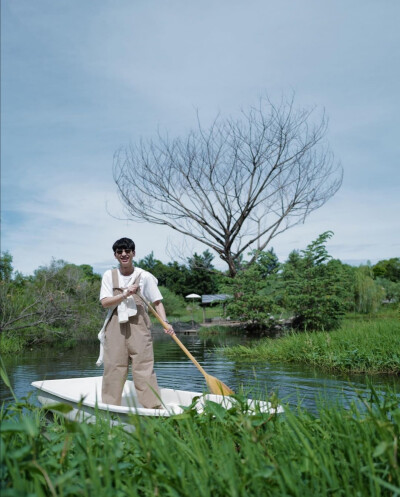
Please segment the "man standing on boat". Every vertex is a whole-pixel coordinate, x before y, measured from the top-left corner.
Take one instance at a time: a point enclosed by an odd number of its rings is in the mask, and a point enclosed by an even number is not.
[[[144,408],[155,408],[160,406],[160,394],[154,369],[154,358],[149,316],[142,300],[136,295],[139,290],[145,299],[153,304],[159,315],[168,323],[164,307],[161,301],[162,297],[157,285],[157,279],[150,273],[132,265],[135,254],[135,244],[130,238],[121,238],[114,243],[112,248],[116,259],[119,263],[119,268],[106,271],[102,279],[100,294],[100,300],[103,307],[109,309],[108,319],[105,329],[104,358],[104,370],[102,386],[102,401],[108,404],[121,405],[122,392],[128,373],[130,358],[132,363],[132,374],[139,402]],[[171,325],[165,332],[169,334],[175,334]]]

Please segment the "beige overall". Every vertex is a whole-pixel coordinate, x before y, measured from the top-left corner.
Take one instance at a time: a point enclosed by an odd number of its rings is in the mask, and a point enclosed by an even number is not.
[[[150,320],[142,302],[135,294],[134,297],[137,308],[137,315],[129,317],[129,322],[119,324],[117,310],[115,309],[106,327],[104,351],[104,370],[102,386],[102,402],[120,406],[123,388],[128,374],[129,364],[129,358],[132,362],[132,375],[139,401],[142,406],[148,408],[153,408],[160,405],[160,394],[154,369],[154,360],[152,340],[150,329]],[[112,273],[114,296],[124,291],[118,285],[118,273],[115,268]]]

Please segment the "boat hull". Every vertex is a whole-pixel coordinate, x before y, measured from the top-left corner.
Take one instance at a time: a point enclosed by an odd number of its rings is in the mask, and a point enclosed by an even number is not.
[[[236,401],[234,398],[226,396],[163,388],[160,389],[161,396],[160,401],[162,408],[158,409],[146,409],[139,403],[133,381],[125,381],[122,397],[121,406],[117,406],[101,402],[101,396],[102,376],[98,377],[76,378],[36,381],[31,384],[38,389],[37,399],[44,406],[58,410],[56,404],[62,403],[70,406],[71,410],[63,415],[72,420],[83,422],[95,422],[97,413],[101,412],[109,414],[117,418],[117,422],[127,423],[132,415],[159,417],[166,417],[183,413],[184,408],[193,405],[198,412],[202,412],[207,401],[215,402],[228,409],[234,405]],[[250,411],[258,411],[270,413],[281,412],[282,408],[274,409],[268,402],[262,401],[248,400]]]

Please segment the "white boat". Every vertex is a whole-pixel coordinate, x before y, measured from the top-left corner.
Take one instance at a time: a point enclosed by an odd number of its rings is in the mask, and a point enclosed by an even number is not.
[[[237,402],[235,398],[219,395],[164,388],[160,388],[162,409],[152,409],[144,408],[138,401],[133,381],[127,380],[124,385],[121,406],[102,403],[101,398],[102,377],[96,377],[74,378],[51,380],[36,381],[31,384],[39,390],[37,396],[40,403],[50,409],[53,405],[54,411],[58,409],[56,405],[60,403],[69,405],[71,410],[62,414],[71,420],[90,422],[95,422],[97,412],[107,413],[118,416],[118,423],[129,424],[130,415],[151,416],[159,416],[166,417],[183,413],[185,407],[190,406],[195,400],[195,407],[198,412],[202,412],[208,400],[219,404],[226,408],[230,408]],[[283,411],[281,407],[273,408],[269,402],[248,399],[249,412],[275,413]]]

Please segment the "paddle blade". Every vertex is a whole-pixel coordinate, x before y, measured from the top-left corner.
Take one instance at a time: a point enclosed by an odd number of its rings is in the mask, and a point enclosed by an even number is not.
[[[232,390],[220,380],[212,376],[207,374],[206,379],[207,384],[209,389],[212,394],[228,396],[230,395],[234,395],[234,391]]]

